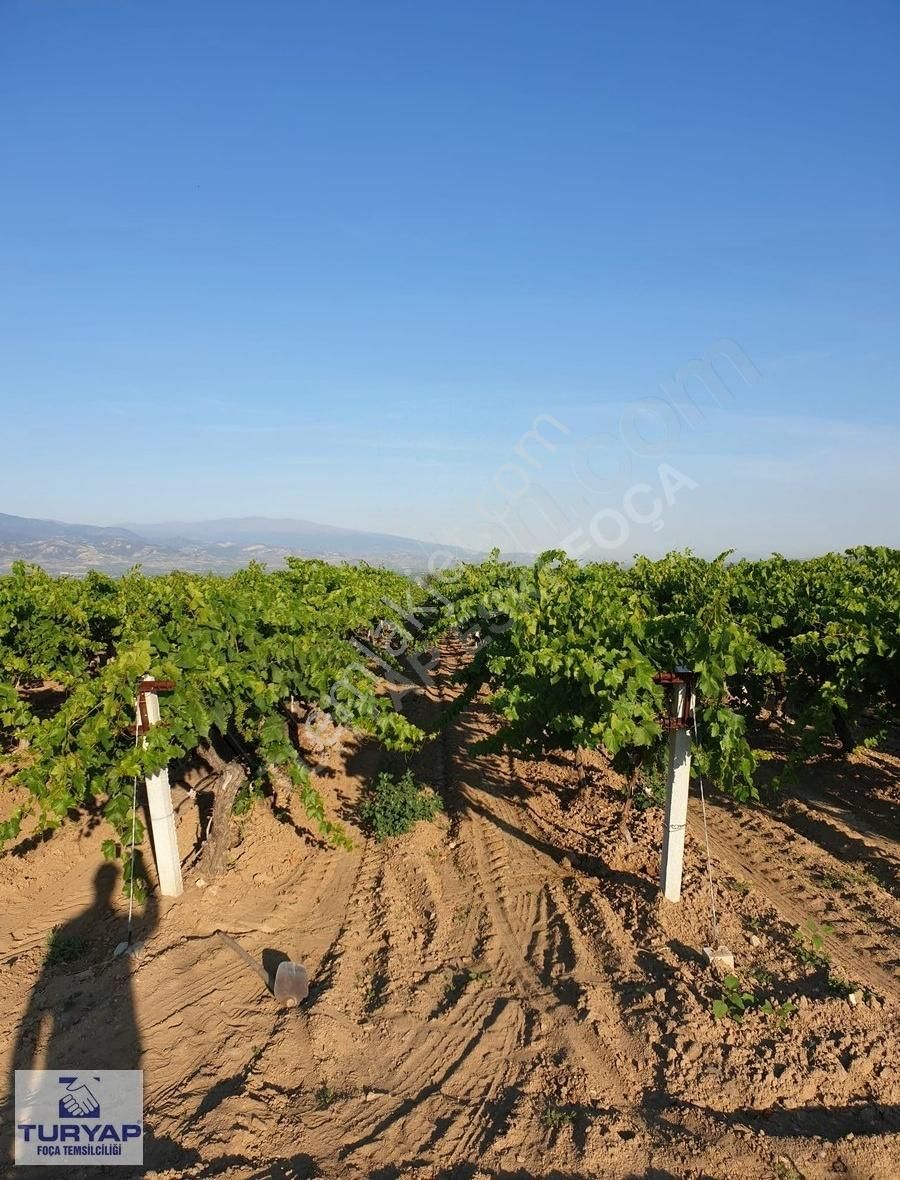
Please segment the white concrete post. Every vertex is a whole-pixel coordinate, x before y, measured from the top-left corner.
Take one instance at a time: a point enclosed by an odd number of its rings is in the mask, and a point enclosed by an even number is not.
[[[162,896],[178,897],[183,893],[183,882],[168,769],[164,768],[157,773],[145,779],[154,850],[160,889]],[[151,726],[160,721],[159,699],[156,693],[146,692],[144,696],[148,721]],[[145,676],[144,680],[152,680],[153,676]],[[140,709],[137,716],[140,722]],[[144,738],[145,748],[148,741]]]
[[[672,902],[680,902],[681,893],[691,757],[691,737],[689,729],[673,728],[669,732],[668,751],[668,767],[661,865],[661,887],[666,899]],[[683,716],[686,693],[692,693],[692,688],[684,684],[675,684],[672,693],[672,720]]]

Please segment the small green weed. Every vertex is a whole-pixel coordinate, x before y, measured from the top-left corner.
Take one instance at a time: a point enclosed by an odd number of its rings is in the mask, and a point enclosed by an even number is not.
[[[866,869],[852,866],[841,870],[835,870],[829,867],[822,866],[816,869],[816,878],[824,886],[829,889],[836,890],[849,887],[866,888],[877,888],[879,884],[878,880]]]
[[[568,1107],[556,1105],[550,1105],[545,1110],[542,1116],[542,1122],[545,1128],[550,1129],[558,1129],[564,1126],[571,1125],[574,1121],[576,1116],[576,1112],[572,1107]]]
[[[466,982],[473,983],[482,984],[490,981],[491,973],[489,969],[481,969],[469,968],[466,972]]]
[[[727,975],[723,981],[721,997],[713,1000],[712,1011],[714,1018],[721,1019],[728,1017],[740,1023],[747,1009],[756,1005],[755,993],[744,991],[741,987],[738,977],[734,975]]]
[[[860,989],[858,984],[852,981],[846,980],[830,971],[825,982],[829,992],[842,998],[846,998]]]
[[[850,867],[844,872],[844,880],[846,884],[855,886],[861,888],[879,888],[880,884],[878,880],[871,872],[864,868]]]
[[[86,940],[77,936],[67,936],[61,933],[58,927],[54,927],[47,935],[45,961],[49,965],[72,962],[82,956],[87,946]]]
[[[379,842],[407,833],[420,820],[433,820],[442,809],[442,802],[432,790],[416,782],[410,771],[406,771],[399,779],[387,772],[381,773],[367,789],[367,796],[360,805],[360,816]]]
[[[780,1027],[784,1027],[790,1015],[795,1009],[795,1005],[790,1000],[776,1006],[770,999],[761,1000],[755,993],[743,989],[737,976],[730,974],[723,979],[721,996],[713,1000],[712,1011],[714,1018],[719,1019],[730,1018],[739,1024],[747,1012],[754,1008],[763,1014],[775,1016]]]
[[[752,891],[752,884],[746,880],[732,877],[726,879],[726,883],[731,890],[742,896],[748,896]]]
[[[318,1109],[323,1110],[331,1106],[340,1096],[339,1092],[324,1082],[315,1092],[316,1104]]]
[[[458,999],[469,985],[481,986],[490,982],[491,974],[490,969],[480,969],[471,967],[458,970],[447,977],[444,990],[446,997]]]
[[[642,783],[635,789],[633,797],[633,806],[640,811],[665,807],[666,784],[664,778],[657,776],[652,776]]]
[[[825,951],[826,939],[832,932],[832,928],[825,924],[820,924],[811,919],[803,926],[798,928],[793,936],[799,958],[807,967],[827,968],[830,961],[829,957]]]
[[[775,1167],[775,1174],[776,1180],[803,1180],[803,1176],[797,1169],[793,1163],[786,1157],[780,1157],[776,1160]]]
[[[759,1006],[759,1011],[763,1014],[775,1016],[779,1027],[783,1028],[787,1026],[788,1019],[797,1007],[790,1001],[785,1001],[780,1004],[773,1004],[772,1000],[767,999]]]

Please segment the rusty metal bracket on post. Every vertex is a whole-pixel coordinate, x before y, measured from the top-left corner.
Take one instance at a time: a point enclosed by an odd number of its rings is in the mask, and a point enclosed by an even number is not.
[[[145,697],[147,693],[172,692],[175,688],[175,682],[171,680],[156,680],[149,678],[138,681],[137,694],[137,706],[139,718],[136,728],[136,736],[143,736],[151,729],[151,723],[148,715]]]
[[[685,668],[678,667],[674,672],[659,672],[654,675],[654,682],[668,687],[675,688],[682,686],[687,690],[683,695],[681,708],[677,716],[669,714],[659,719],[660,724],[664,730],[684,729],[689,730],[693,728],[693,713],[694,689],[696,682],[697,674]]]

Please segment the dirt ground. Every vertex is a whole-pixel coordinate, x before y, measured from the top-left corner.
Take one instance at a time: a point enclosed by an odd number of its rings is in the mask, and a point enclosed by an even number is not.
[[[279,817],[262,802],[244,820],[231,867],[216,885],[189,873],[183,898],[148,902],[138,920],[139,955],[112,958],[126,927],[120,888],[98,878],[104,825],[75,823],[0,860],[0,1087],[7,1092],[11,1068],[53,1064],[136,1067],[145,1069],[146,1175],[155,1177],[514,1178],[684,1177],[885,1178],[900,1175],[900,843],[900,758],[888,751],[817,763],[776,809],[738,809],[710,799],[708,820],[721,939],[735,954],[737,973],[761,997],[796,1006],[785,1017],[751,1010],[740,1023],[711,1014],[722,987],[701,956],[712,932],[699,800],[690,809],[683,902],[661,902],[656,885],[663,813],[634,810],[624,838],[617,784],[598,756],[579,769],[565,756],[527,763],[504,756],[472,757],[467,748],[493,724],[479,703],[418,756],[417,771],[445,797],[446,816],[384,846],[366,839],[352,821],[358,792],[379,765],[376,751],[351,742],[319,760],[315,776],[332,812],[344,815],[355,844],[350,853],[322,846],[295,805]],[[280,1010],[254,974],[211,935],[226,929],[269,968],[285,955],[308,966],[313,990],[302,1008]],[[187,856],[197,835],[196,808],[179,789],[181,849]],[[40,1175],[128,1175],[128,1168],[44,1169]],[[446,672],[422,709],[447,703],[455,693]],[[794,932],[812,922],[825,944],[802,951]],[[53,926],[73,954],[48,958],[46,938]],[[772,741],[771,766],[784,755]]]

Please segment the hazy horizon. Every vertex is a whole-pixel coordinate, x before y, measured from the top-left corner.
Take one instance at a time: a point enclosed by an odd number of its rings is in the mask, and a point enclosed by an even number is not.
[[[310,521],[294,518],[275,518],[248,516],[243,517],[165,522],[159,521],[119,521],[108,523],[92,520],[69,520],[61,518],[24,518],[39,520],[43,523],[57,523],[68,528],[80,526],[130,530],[143,539],[161,545],[167,540],[185,539],[177,530],[182,527],[192,529],[199,525],[220,524],[227,521],[259,522],[264,537],[265,525],[305,524],[329,537],[344,534],[378,537],[416,544],[433,554],[436,568],[441,567],[443,550],[450,545],[428,537],[388,533],[334,526],[328,522]],[[794,549],[767,549],[756,551],[734,546],[666,546],[662,543],[628,552],[627,546],[620,546],[618,552],[593,550],[580,555],[582,560],[600,561],[611,560],[628,564],[638,556],[659,557],[676,550],[690,549],[701,557],[710,558],[730,549],[735,558],[759,559],[779,554],[785,557],[801,559],[823,555],[827,552],[839,552],[861,545],[896,547],[891,541],[871,537],[845,546],[801,547]],[[501,547],[501,557],[525,558],[538,556],[543,550],[518,550]],[[235,534],[235,543],[252,544],[256,538],[253,533]],[[468,550],[474,555],[484,556],[489,550]],[[453,545],[454,550],[467,548]],[[171,532],[161,531],[171,528]]]

